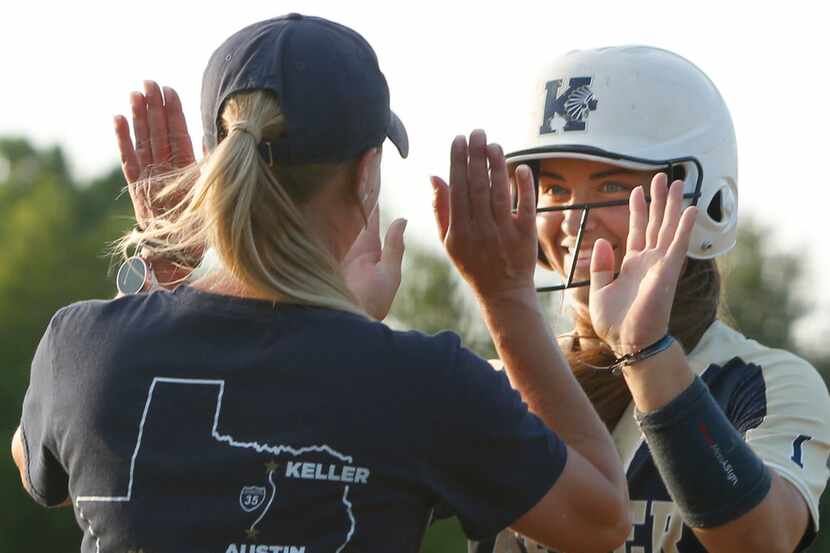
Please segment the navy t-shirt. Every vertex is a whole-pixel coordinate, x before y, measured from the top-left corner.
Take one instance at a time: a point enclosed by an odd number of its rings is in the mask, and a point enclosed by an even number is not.
[[[394,331],[380,323],[339,311],[220,296],[183,286],[174,291],[74,304],[55,314],[35,354],[21,422],[32,495],[44,505],[56,505],[70,496],[83,534],[82,552],[207,553],[313,553],[351,551],[417,551],[433,508],[457,515],[470,538],[491,537],[531,509],[556,481],[566,462],[566,446],[529,410],[504,376],[463,347],[452,332],[434,336]]]

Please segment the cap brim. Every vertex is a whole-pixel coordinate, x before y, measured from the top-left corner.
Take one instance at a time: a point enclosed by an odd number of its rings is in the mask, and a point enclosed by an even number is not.
[[[395,113],[390,111],[390,123],[387,132],[387,137],[391,140],[398,150],[402,158],[407,158],[409,151],[409,142],[407,132],[401,120]]]

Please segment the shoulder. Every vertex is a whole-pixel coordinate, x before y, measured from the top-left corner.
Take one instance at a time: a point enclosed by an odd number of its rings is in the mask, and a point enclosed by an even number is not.
[[[383,327],[381,331],[384,338],[384,346],[390,354],[394,354],[405,360],[406,364],[415,363],[426,373],[444,373],[459,364],[474,358],[483,364],[487,364],[464,347],[459,336],[455,332],[445,331],[432,335],[413,330],[403,331],[393,329],[381,323],[374,323]]]
[[[690,365],[699,373],[704,373],[705,380],[711,380],[715,375],[709,373],[732,373],[739,371],[744,374],[757,373],[769,384],[778,384],[790,381],[806,386],[817,387],[826,394],[826,388],[818,372],[808,361],[789,351],[768,347],[746,336],[716,320],[705,334],[698,345],[689,355]]]
[[[445,331],[430,336],[417,331],[397,331],[385,327],[386,345],[390,354],[394,354],[400,361],[401,365],[421,383],[430,383],[430,394],[445,395],[447,400],[453,402],[461,400],[459,394],[466,395],[477,390],[481,393],[490,388],[502,388],[506,378],[501,370],[501,362],[497,360],[487,361],[465,347],[457,333]],[[440,382],[441,391],[437,392],[434,385]]]
[[[53,316],[47,328],[46,335],[53,344],[64,347],[74,344],[109,344],[113,338],[126,331],[135,332],[138,324],[147,325],[169,316],[171,302],[169,292],[161,291],[148,294],[128,296],[107,300],[94,299],[76,302],[61,308]]]
[[[757,403],[757,411],[777,412],[784,416],[788,411],[797,416],[797,411],[803,407],[826,413],[830,418],[830,397],[825,384],[818,372],[808,361],[789,351],[766,347],[717,321],[705,335],[700,346],[691,353],[690,362],[703,376],[713,394],[725,406],[728,401],[731,409],[744,409]]]

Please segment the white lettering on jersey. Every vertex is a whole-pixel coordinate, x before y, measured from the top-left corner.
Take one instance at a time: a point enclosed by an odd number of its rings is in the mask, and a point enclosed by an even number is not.
[[[240,493],[240,507],[246,512],[251,512],[258,509],[263,503],[266,496],[266,488],[259,486],[244,486]]]
[[[330,464],[326,465],[318,463],[304,462],[295,462],[289,461],[286,465],[285,477],[299,479],[305,479],[363,484],[367,484],[371,472],[368,468],[343,465]]]
[[[229,545],[225,553],[305,553],[306,546],[284,545],[273,545],[239,544],[229,544]]]
[[[626,542],[617,548],[614,553],[647,553],[652,552],[677,553],[676,545],[682,537],[682,518],[673,516],[674,504],[669,501],[650,500],[646,501],[640,500],[632,500],[628,503],[633,525]],[[650,548],[645,544],[635,542],[635,530],[646,525],[650,518],[652,523]],[[640,531],[641,539],[649,539]]]
[[[671,501],[663,501],[655,500],[650,502],[650,509],[652,516],[652,551],[656,552],[671,553],[677,553],[676,545],[680,540],[682,536],[682,521],[679,516],[672,516],[674,505]]]
[[[634,500],[629,500],[629,509],[632,522],[632,526],[627,541],[616,549],[614,553],[626,553],[626,544],[631,544],[635,538],[635,530],[636,526],[644,524],[646,520],[648,505],[646,501]],[[641,546],[632,546],[628,553],[646,553],[645,548]]]

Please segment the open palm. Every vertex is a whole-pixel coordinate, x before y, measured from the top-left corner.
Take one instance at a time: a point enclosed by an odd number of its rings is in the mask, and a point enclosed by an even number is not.
[[[618,276],[614,278],[614,253],[608,241],[599,240],[595,243],[591,264],[591,283],[589,301],[590,315],[596,334],[620,355],[640,350],[654,343],[666,334],[676,287],[685,259],[692,228],[697,214],[697,207],[683,208],[683,181],[675,181],[669,189],[665,173],[660,173],[651,181],[651,206],[647,208],[643,188],[639,187],[632,192],[629,203],[630,211],[629,231],[625,255]]]
[[[130,97],[135,145],[130,135],[130,129],[127,119],[120,115],[115,117],[115,129],[124,176],[127,182],[138,225],[144,228],[157,216],[166,212],[180,201],[182,197],[171,197],[160,203],[156,196],[166,183],[164,179],[151,178],[186,167],[195,162],[192,144],[186,125],[180,100],[174,89],[167,87],[162,90],[155,81],[144,81],[144,93],[133,92]]]
[[[343,273],[347,286],[367,313],[378,320],[384,319],[390,310],[401,281],[401,268],[404,249],[404,231],[407,222],[403,219],[395,219],[387,231],[383,246],[381,244],[379,222],[379,206],[376,206],[369,217],[367,226],[360,234],[342,262]]]

